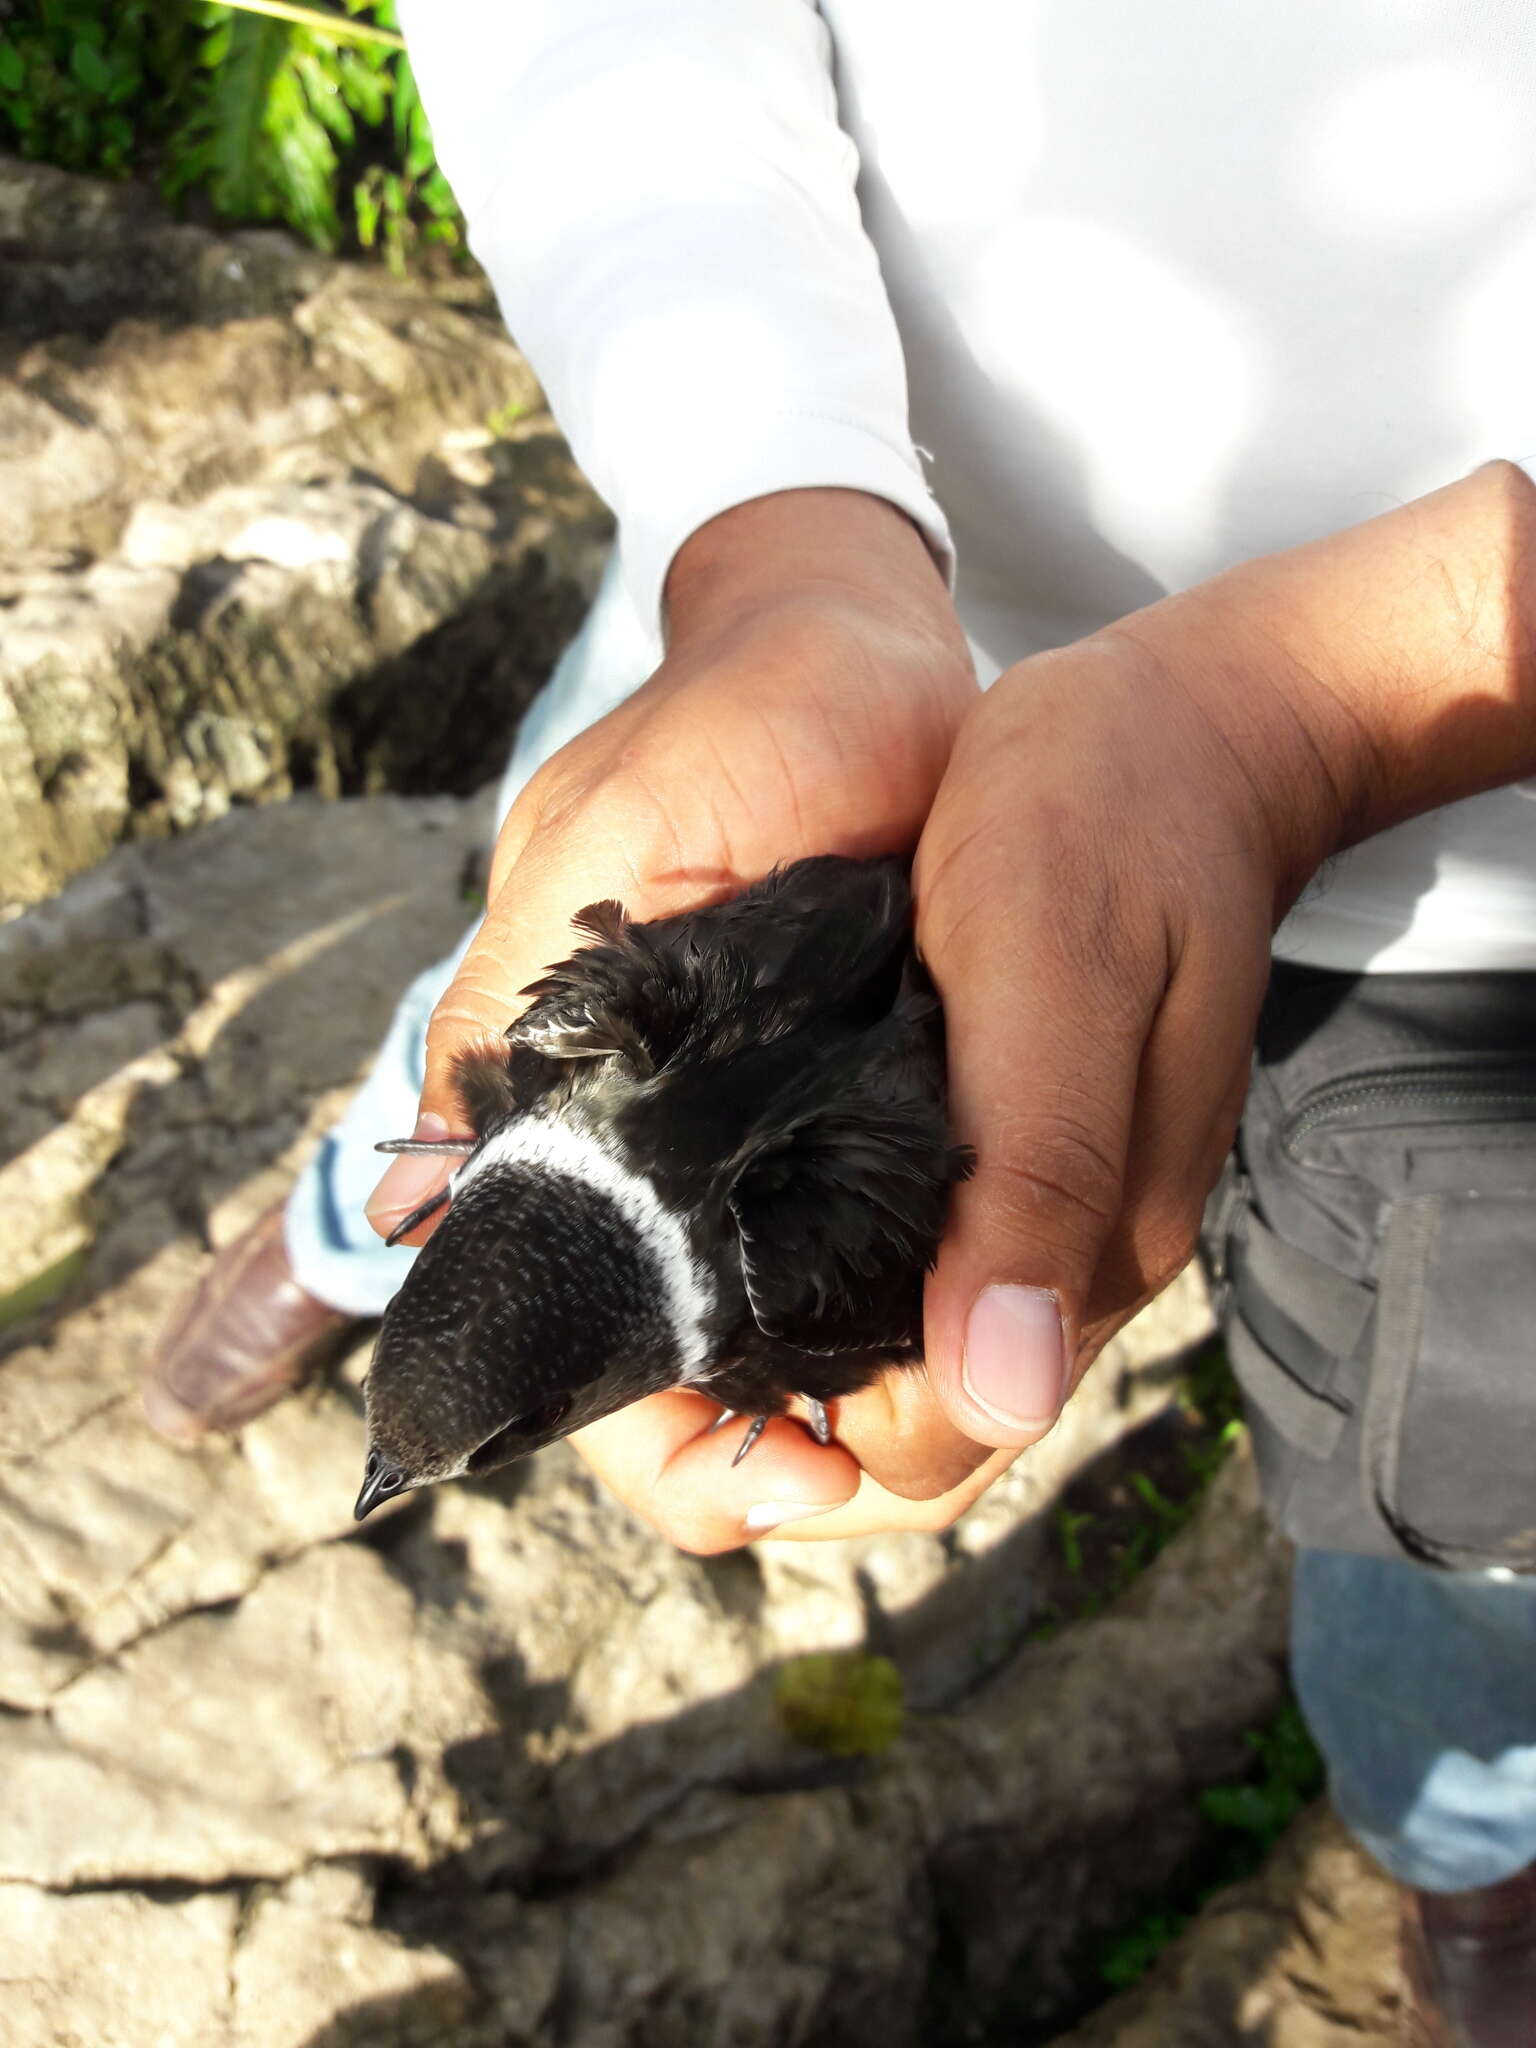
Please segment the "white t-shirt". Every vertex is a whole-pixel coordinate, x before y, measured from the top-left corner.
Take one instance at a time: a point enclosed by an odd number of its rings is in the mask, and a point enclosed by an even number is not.
[[[583,466],[617,513],[625,587],[659,651],[659,596],[673,552],[702,521],[744,499],[792,486],[843,485],[890,497],[919,522],[946,563],[983,677],[1239,561],[1350,525],[1501,456],[1536,465],[1536,11],[1527,0],[1098,1],[1093,7],[1009,0],[711,0],[405,0],[406,29],[441,155],[508,318]],[[1402,826],[1337,861],[1288,920],[1278,944],[1291,957],[1347,968],[1536,967],[1536,800],[1510,787]]]

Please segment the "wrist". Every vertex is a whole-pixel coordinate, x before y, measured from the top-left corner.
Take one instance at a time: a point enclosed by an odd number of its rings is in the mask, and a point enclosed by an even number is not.
[[[896,624],[934,635],[951,648],[964,646],[949,594],[924,538],[906,514],[889,501],[862,491],[821,487],[775,493],[734,506],[705,523],[679,549],[668,572],[664,595],[669,650],[727,635],[757,621],[766,610],[788,605],[822,604],[832,612],[870,610]]]
[[[1170,687],[1194,698],[1250,791],[1268,838],[1284,908],[1326,858],[1405,819],[1536,772],[1536,486],[1511,463],[1491,463],[1448,487],[1338,534],[1248,563],[1120,621],[1106,635],[1130,640]]]

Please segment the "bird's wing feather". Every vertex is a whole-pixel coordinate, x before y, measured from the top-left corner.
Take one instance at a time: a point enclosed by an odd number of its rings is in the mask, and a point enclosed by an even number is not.
[[[910,896],[903,864],[896,859],[861,862],[826,855],[773,872],[727,902],[636,925],[616,901],[589,905],[574,922],[594,943],[552,967],[524,992],[535,999],[507,1033],[510,1046],[559,1062],[616,1056],[643,1077],[684,1058],[715,1055],[792,1032],[812,1011],[823,1017],[888,1011],[908,944]]]
[[[754,1147],[734,1183],[729,1204],[740,1238],[744,1279],[754,1319],[766,1336],[801,1349],[828,1352],[915,1341],[919,1331],[922,1274],[936,1256],[951,1185],[968,1171],[968,1157],[949,1138],[935,1065],[927,1042],[932,1005],[917,997],[900,1005],[877,1050],[866,1049],[841,1086],[829,1090],[825,1075],[807,1085],[807,1097],[819,1097]]]
[[[666,921],[686,944],[723,943],[739,950],[750,961],[754,987],[773,991],[796,1014],[812,1006],[823,1017],[861,999],[873,981],[884,984],[882,1009],[888,1009],[910,934],[911,900],[905,863],[895,858],[859,861],[829,855],[809,858],[775,870],[728,902]],[[792,1028],[799,1014],[782,1019],[781,1028]]]

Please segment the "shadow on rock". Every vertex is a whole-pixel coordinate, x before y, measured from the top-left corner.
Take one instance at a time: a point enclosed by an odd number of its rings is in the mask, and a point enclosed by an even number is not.
[[[11,1345],[31,1343],[190,1234],[196,1242],[223,1241],[287,1188],[294,1170],[375,1051],[405,982],[453,945],[474,913],[468,877],[490,839],[487,807],[381,799],[366,807],[299,801],[276,809],[237,813],[189,841],[122,851],[97,872],[9,929],[0,959],[0,999],[16,1025],[1,1054],[17,1143],[0,1175],[0,1201],[10,1217],[2,1294],[89,1245],[83,1268],[47,1310],[11,1332]]]
[[[1114,1608],[1045,1642],[1032,1638],[1027,1617],[1050,1576],[1049,1538],[1061,1500],[1052,1496],[991,1551],[953,1567],[926,1597],[874,1613],[865,1642],[895,1657],[908,1696],[928,1699],[885,1755],[831,1757],[793,1743],[774,1704],[782,1658],[718,1697],[589,1747],[581,1744],[580,1684],[538,1682],[516,1655],[491,1658],[481,1669],[499,1727],[444,1752],[444,1768],[473,1818],[475,1846],[424,1871],[398,1866],[380,1881],[375,1924],[414,1950],[452,1956],[479,1993],[478,2017],[496,2043],[622,2043],[628,2048],[784,2040],[808,2048],[960,2048],[967,2043],[1045,2044],[1106,1994],[1090,1968],[1095,1945],[1164,1892],[1202,1852],[1199,1788],[1243,1769],[1246,1731],[1279,1697],[1284,1605],[1278,1555],[1264,1531],[1242,1459],[1201,1516]],[[451,1580],[469,1576],[423,1512],[389,1538],[392,1565],[422,1594],[451,1606]],[[359,2006],[305,2044],[394,2038],[388,2027],[428,2026],[425,2040],[472,2044],[480,2034],[432,2034],[430,2001]],[[1143,1432],[1075,1479],[1071,1499],[1106,1498],[1157,1449]],[[759,1552],[705,1581],[724,1629],[748,1572],[777,1574],[784,1561]],[[496,1957],[515,1926],[525,1977]]]

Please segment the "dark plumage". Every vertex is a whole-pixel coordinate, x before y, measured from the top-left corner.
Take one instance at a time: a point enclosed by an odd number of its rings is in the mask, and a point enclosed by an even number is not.
[[[614,902],[591,905],[575,922],[593,943],[547,973],[503,1043],[462,1057],[457,1080],[477,1143],[453,1177],[447,1213],[387,1312],[367,1384],[370,1454],[358,1515],[402,1488],[497,1467],[649,1393],[686,1383],[749,1417],[777,1415],[795,1393],[822,1405],[866,1385],[882,1364],[920,1359],[922,1278],[937,1249],[951,1185],[967,1171],[967,1156],[950,1142],[944,1113],[942,1020],[937,999],[911,948],[911,902],[903,863],[817,857],[777,871],[728,903],[638,925]]]

